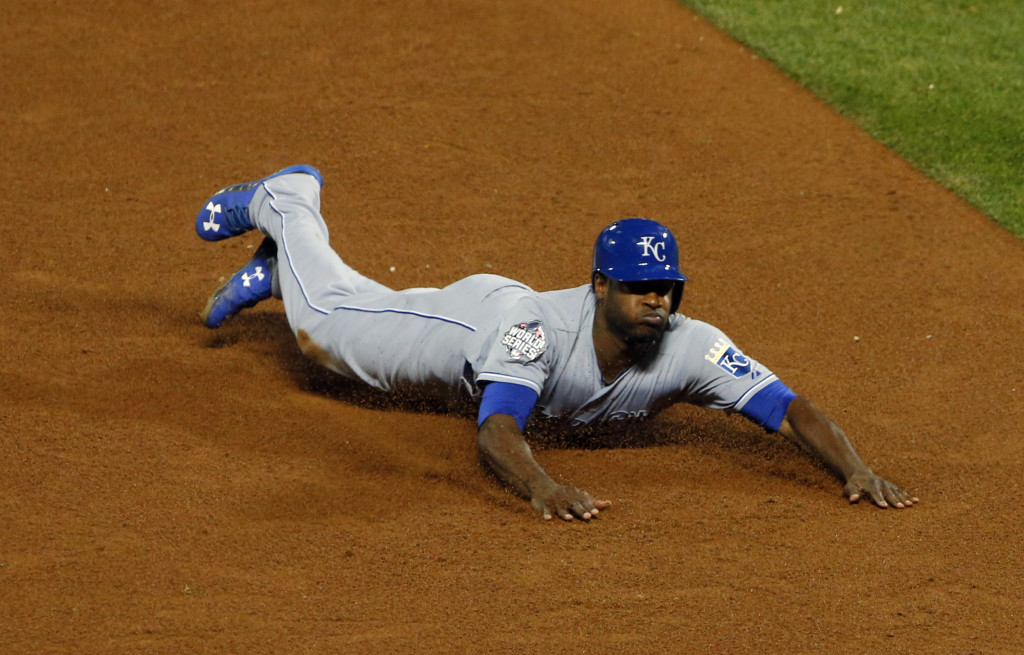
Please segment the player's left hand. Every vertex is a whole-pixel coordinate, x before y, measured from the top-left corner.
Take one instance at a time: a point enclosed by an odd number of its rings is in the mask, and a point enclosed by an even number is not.
[[[534,490],[531,496],[531,505],[534,509],[539,511],[545,520],[550,520],[554,515],[566,521],[572,521],[575,517],[587,521],[597,517],[601,510],[611,507],[611,501],[595,499],[588,493],[570,485],[561,485],[549,479],[548,483]]]
[[[843,491],[851,503],[857,503],[862,497],[866,496],[879,507],[884,508],[893,507],[901,509],[911,506],[919,501],[919,499],[877,475],[869,469],[864,469],[852,474],[844,486]]]

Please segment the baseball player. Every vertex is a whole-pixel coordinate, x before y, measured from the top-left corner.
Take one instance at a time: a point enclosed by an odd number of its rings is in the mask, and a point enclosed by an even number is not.
[[[546,518],[591,520],[612,503],[555,481],[537,464],[523,435],[529,421],[563,421],[575,427],[640,420],[673,403],[682,402],[739,413],[771,432],[777,431],[822,460],[842,481],[844,494],[852,503],[866,497],[880,507],[909,508],[918,499],[872,472],[859,457],[842,430],[806,399],[795,394],[765,366],[742,353],[723,333],[711,325],[677,313],[687,278],[679,271],[677,243],[667,227],[643,218],[622,219],[605,228],[596,240],[590,284],[540,293],[516,281],[494,275],[473,275],[443,288],[391,289],[356,272],[330,247],[327,227],[320,213],[321,174],[311,166],[289,167],[260,180],[228,187],[215,194],[201,209],[196,220],[196,231],[204,240],[219,240],[257,229],[266,236],[250,261],[213,294],[201,315],[207,327],[217,328],[226,318],[271,296],[282,298],[288,321],[304,353],[332,371],[388,392],[414,386],[446,394],[466,394],[479,400],[478,445],[483,461]]]

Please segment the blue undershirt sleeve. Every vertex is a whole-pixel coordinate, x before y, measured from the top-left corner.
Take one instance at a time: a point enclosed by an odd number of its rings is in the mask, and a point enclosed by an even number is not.
[[[513,417],[522,432],[539,395],[531,388],[523,385],[501,382],[490,382],[484,388],[478,415],[478,428],[489,417],[495,414],[505,414]]]
[[[739,412],[770,432],[777,432],[782,424],[791,401],[797,396],[782,381],[776,380],[760,391],[744,405]]]

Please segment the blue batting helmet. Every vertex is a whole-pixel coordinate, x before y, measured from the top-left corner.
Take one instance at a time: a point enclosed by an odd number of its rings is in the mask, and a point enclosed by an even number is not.
[[[672,311],[676,310],[681,299],[683,284],[689,279],[679,271],[677,242],[669,229],[656,221],[643,218],[627,218],[612,223],[601,232],[594,246],[592,279],[598,272],[608,278],[623,282],[666,280],[678,282],[674,291]]]

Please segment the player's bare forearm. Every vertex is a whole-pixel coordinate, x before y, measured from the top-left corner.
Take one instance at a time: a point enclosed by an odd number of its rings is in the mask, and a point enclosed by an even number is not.
[[[483,460],[499,478],[510,485],[527,500],[531,498],[533,488],[554,482],[534,459],[529,447],[511,416],[500,414],[496,414],[487,418],[480,428],[478,434],[478,447]]]
[[[843,430],[833,423],[825,414],[806,399],[798,396],[791,404],[780,429],[781,433],[799,446],[817,457],[844,482],[844,492],[851,502],[856,502],[865,495],[881,507],[895,506],[899,509],[914,504],[918,499],[878,476],[862,461]]]
[[[792,401],[780,430],[782,434],[805,450],[817,456],[838,476],[844,481],[861,469],[867,468],[854,449],[844,432],[811,403],[803,397],[799,396]]]
[[[608,501],[595,500],[588,494],[573,487],[559,484],[548,475],[533,457],[532,453],[513,417],[502,414],[496,414],[487,418],[480,427],[478,434],[478,448],[483,460],[499,478],[511,486],[548,520],[554,515],[567,520],[577,517],[588,520],[612,504]]]

